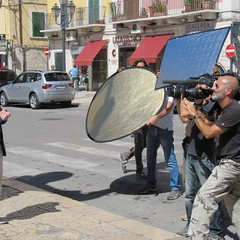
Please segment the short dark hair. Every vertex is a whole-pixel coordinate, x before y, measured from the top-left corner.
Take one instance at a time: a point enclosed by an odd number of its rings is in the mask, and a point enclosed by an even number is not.
[[[140,58],[136,60],[133,64],[133,66],[138,66],[136,65],[140,62],[144,63],[144,67],[149,67],[147,62],[144,60],[146,59]]]

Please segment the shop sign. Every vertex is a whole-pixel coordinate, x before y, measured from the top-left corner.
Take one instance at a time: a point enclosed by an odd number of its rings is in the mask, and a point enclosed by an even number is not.
[[[213,21],[209,21],[207,22],[198,22],[190,23],[186,24],[186,28],[185,30],[186,34],[193,33],[194,33],[210,30],[214,29],[214,23]]]
[[[112,51],[112,55],[115,59],[116,55],[116,49],[113,49]]]
[[[135,45],[139,42],[141,41],[141,35],[137,35],[139,34],[135,35],[131,35],[117,36],[112,38],[113,44],[118,45]]]

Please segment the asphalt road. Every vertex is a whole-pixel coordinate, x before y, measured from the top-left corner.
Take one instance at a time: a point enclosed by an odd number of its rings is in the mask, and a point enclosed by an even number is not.
[[[85,130],[85,119],[88,107],[75,105],[70,108],[47,107],[39,110],[33,110],[25,106],[9,107],[12,116],[8,123],[4,126],[4,133],[8,156],[4,160],[4,176],[16,179],[27,183],[71,198],[106,210],[133,219],[173,232],[179,232],[186,224],[181,220],[181,216],[185,214],[184,205],[184,195],[173,201],[168,201],[167,197],[169,193],[169,177],[168,170],[165,165],[161,148],[159,151],[157,167],[158,189],[158,194],[138,196],[137,191],[145,186],[145,180],[135,176],[135,164],[134,160],[130,161],[127,166],[128,172],[123,175],[119,162],[119,153],[130,148],[133,144],[133,140],[130,136],[120,140],[106,143],[96,143],[91,141],[87,136]],[[176,114],[174,118],[175,134],[175,151],[179,163],[180,171],[182,166],[182,151],[181,144],[184,133],[184,127]],[[144,150],[144,163],[146,167],[146,153]],[[225,239],[234,239],[231,234],[231,238]]]

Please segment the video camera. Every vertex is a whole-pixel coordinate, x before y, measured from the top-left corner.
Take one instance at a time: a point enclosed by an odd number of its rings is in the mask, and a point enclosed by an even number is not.
[[[216,80],[221,76],[230,75],[236,77],[240,84],[240,79],[238,75],[232,72],[229,71],[224,73],[218,74],[204,74],[199,77],[191,77],[187,80],[183,81],[181,81],[181,84],[167,86],[166,89],[168,96],[171,96],[178,99],[183,98],[187,98],[188,100],[199,99],[204,99],[212,94],[212,90],[211,89],[215,81]],[[204,84],[210,87],[208,88],[210,89],[203,89],[195,88],[197,84]],[[234,99],[239,100],[240,100],[240,88]]]
[[[203,89],[195,88],[197,84],[205,84],[211,88],[216,79],[217,78],[213,76],[215,75],[205,74],[197,78],[191,78],[191,77],[183,83],[176,85],[171,85],[166,87],[167,93],[168,95],[178,99],[182,98],[186,98],[190,100],[195,99],[203,99],[211,95],[212,91],[211,89]]]

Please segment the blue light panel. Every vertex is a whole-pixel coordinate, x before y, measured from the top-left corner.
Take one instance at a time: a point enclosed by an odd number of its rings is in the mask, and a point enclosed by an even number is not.
[[[160,70],[160,76],[156,84],[156,89],[163,87],[165,82],[166,85],[170,83],[173,84],[180,83],[186,80],[190,77],[197,77],[203,75],[201,74],[210,73],[211,75],[213,67],[217,61],[224,42],[229,32],[230,28],[228,27],[214,30],[197,33],[169,39],[164,54]]]

